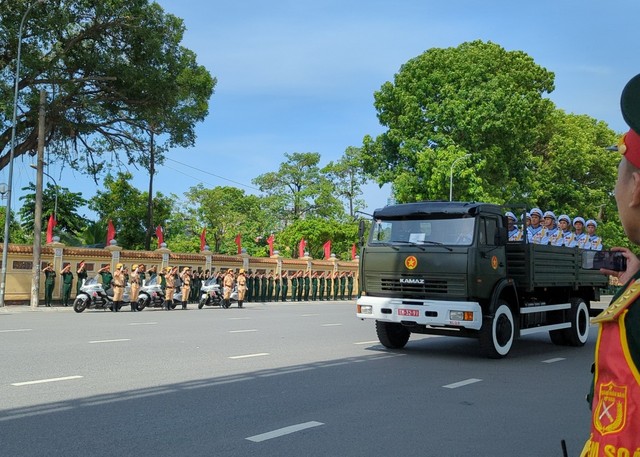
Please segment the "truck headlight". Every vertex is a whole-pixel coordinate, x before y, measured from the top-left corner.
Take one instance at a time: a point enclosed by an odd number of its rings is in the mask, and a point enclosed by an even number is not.
[[[451,321],[473,321],[473,312],[469,311],[450,311],[450,317],[449,317]]]
[[[372,314],[373,312],[372,305],[357,305],[357,313],[362,314]]]

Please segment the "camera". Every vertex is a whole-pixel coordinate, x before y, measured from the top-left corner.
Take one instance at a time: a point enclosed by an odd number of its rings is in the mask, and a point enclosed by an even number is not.
[[[589,269],[598,270],[602,268],[614,271],[625,271],[627,266],[627,262],[622,252],[616,251],[583,251],[582,256],[582,268]]]

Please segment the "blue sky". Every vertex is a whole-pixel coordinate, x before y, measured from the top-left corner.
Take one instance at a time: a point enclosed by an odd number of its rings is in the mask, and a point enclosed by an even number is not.
[[[166,11],[184,19],[186,30],[183,44],[197,53],[198,61],[218,79],[208,118],[197,127],[197,142],[195,148],[171,150],[155,179],[155,190],[180,195],[199,182],[207,186],[234,185],[250,193],[258,193],[250,181],[264,172],[277,170],[286,152],[320,152],[322,165],[339,158],[348,146],[361,146],[363,136],[382,133],[373,104],[373,94],[385,81],[391,81],[402,64],[432,47],[455,47],[468,40],[490,40],[509,50],[523,50],[540,65],[555,73],[556,90],[550,96],[556,106],[568,112],[588,115],[606,122],[619,133],[627,129],[619,110],[619,97],[624,84],[640,70],[637,60],[640,41],[637,33],[640,4],[637,0],[486,1],[378,0],[213,1],[209,0],[157,0]],[[52,163],[47,170],[60,184],[89,198],[96,192],[93,180]],[[385,205],[390,188],[366,185],[364,197],[369,210]],[[14,190],[36,179],[26,160],[15,163]],[[135,184],[145,190],[148,185],[148,175],[132,168]],[[6,169],[0,172],[0,180],[6,181]],[[14,210],[21,205],[14,199]]]

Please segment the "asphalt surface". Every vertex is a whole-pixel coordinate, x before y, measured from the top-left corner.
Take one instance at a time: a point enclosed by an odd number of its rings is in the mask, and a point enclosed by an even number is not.
[[[482,357],[476,340],[413,336],[404,350],[387,351],[377,341],[373,322],[356,319],[354,302],[247,304],[245,309],[195,308],[185,311],[146,310],[140,313],[92,311],[77,314],[70,309],[13,307],[0,311],[0,456],[243,456],[248,455],[271,456],[562,456],[560,442],[565,439],[570,455],[577,455],[588,434],[590,414],[584,398],[589,387],[596,328],[583,348],[554,346],[545,334],[529,336],[517,341],[507,359],[489,360]]]

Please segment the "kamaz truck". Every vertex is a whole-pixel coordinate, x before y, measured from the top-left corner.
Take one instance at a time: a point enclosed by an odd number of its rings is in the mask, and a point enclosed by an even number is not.
[[[507,355],[518,337],[538,332],[548,332],[553,343],[558,345],[583,346],[588,339],[591,301],[599,300],[599,289],[607,286],[607,278],[598,271],[582,269],[582,249],[528,243],[525,236],[518,242],[508,242],[507,225],[503,207],[495,204],[455,202],[420,202],[392,205],[375,211],[368,239],[364,240],[364,223],[361,224],[360,295],[357,301],[357,318],[374,320],[379,341],[387,348],[400,349],[406,345],[412,333],[470,337],[478,338],[483,353],[490,358],[500,358]]]

